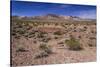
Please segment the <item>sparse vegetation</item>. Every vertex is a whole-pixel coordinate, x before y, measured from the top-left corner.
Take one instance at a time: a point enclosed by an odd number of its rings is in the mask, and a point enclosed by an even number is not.
[[[73,37],[72,36],[70,40],[65,40],[66,45],[68,46],[70,50],[81,50],[82,48],[82,47],[78,40],[77,40]]]
[[[59,31],[57,31],[53,33],[55,34],[53,35],[59,35],[63,34]]]
[[[90,47],[94,47],[92,46],[94,45],[89,43],[88,46]]]
[[[17,35],[13,37],[17,38],[15,39],[20,39],[20,35]]]
[[[69,60],[65,58],[67,57],[71,57],[76,59],[70,59],[70,63],[71,62],[73,61],[78,62],[77,59],[78,59],[80,61],[84,61],[95,59],[96,37],[96,31],[94,23],[86,21],[73,21],[73,22],[69,20],[67,21],[59,21],[61,20],[54,22],[56,21],[49,20],[51,21],[45,20],[34,20],[30,21],[20,20],[12,20],[12,30],[11,28],[12,41],[11,46],[12,44],[12,51],[13,61],[15,64],[22,65],[21,62],[22,61],[24,61],[23,64],[29,63],[30,64],[42,64],[46,63],[48,64],[52,62],[52,63],[56,63],[61,62],[61,63],[67,61],[69,62]],[[82,57],[81,60],[80,60],[80,57]],[[91,57],[92,58],[87,58],[87,57]],[[69,35],[73,35],[73,37],[71,36]],[[86,48],[87,50],[84,49]],[[65,50],[68,49],[70,50]],[[85,53],[80,53],[83,52]],[[90,56],[92,55],[93,57]],[[77,53],[77,57],[76,56]],[[86,53],[86,57],[85,55]],[[56,58],[56,62],[55,60]],[[22,45],[19,45],[20,44]],[[81,50],[83,51],[80,51]],[[94,53],[91,53],[92,52]],[[53,60],[55,61],[52,61]],[[44,62],[41,62],[42,61]]]
[[[79,36],[77,37],[81,39],[82,38],[80,34]]]
[[[64,42],[60,42],[57,44],[64,44]]]
[[[52,51],[50,47],[51,46],[49,46],[46,44],[40,44],[39,49],[44,51],[49,54],[53,52]]]
[[[41,58],[49,56],[49,54],[53,53],[52,52],[51,48],[49,48],[51,47],[46,45],[46,44],[40,44],[39,48],[41,52],[34,57],[37,58]]]
[[[94,40],[92,39],[96,39],[96,37],[90,37],[89,39]]]
[[[18,52],[26,52],[29,51],[24,48],[24,47],[20,47],[15,51]]]
[[[58,39],[59,38],[55,36],[54,39]]]
[[[44,58],[42,57],[47,57],[48,55],[48,53],[46,52],[42,52],[38,54],[35,56],[35,59]]]

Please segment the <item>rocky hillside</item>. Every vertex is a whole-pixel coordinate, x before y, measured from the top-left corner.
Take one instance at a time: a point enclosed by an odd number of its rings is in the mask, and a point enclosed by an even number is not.
[[[53,20],[60,21],[58,20],[62,21],[73,20],[76,21],[74,20],[79,21],[85,21],[83,20],[88,21],[93,21],[95,19],[85,19],[75,16],[67,16],[54,14],[45,14],[47,15],[35,16],[28,17],[26,16],[12,16],[12,18],[17,19],[30,20]]]

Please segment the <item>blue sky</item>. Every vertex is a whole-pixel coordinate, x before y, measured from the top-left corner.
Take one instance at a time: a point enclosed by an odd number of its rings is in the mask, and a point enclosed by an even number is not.
[[[51,3],[46,3],[36,2],[32,2],[18,1],[13,1],[15,0],[11,1],[11,15],[26,16],[36,16],[40,15],[53,14],[63,15],[70,16],[76,16],[84,18],[87,18],[96,19],[96,6],[84,5],[80,5],[66,4]]]

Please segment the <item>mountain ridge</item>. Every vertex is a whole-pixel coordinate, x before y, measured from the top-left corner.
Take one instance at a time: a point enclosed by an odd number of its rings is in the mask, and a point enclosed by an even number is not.
[[[93,19],[85,19],[80,17],[74,16],[68,16],[55,14],[44,14],[46,15],[34,16],[29,17],[27,16],[11,16],[18,19],[23,19],[27,20],[25,19],[32,20],[75,20],[80,21],[84,20],[91,21]]]

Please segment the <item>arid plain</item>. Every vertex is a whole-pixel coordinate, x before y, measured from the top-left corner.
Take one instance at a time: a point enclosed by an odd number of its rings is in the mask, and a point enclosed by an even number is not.
[[[11,58],[12,56],[11,62],[13,66],[18,66],[35,65],[54,64],[74,63],[85,62],[89,62],[96,61],[96,20],[84,20],[77,17],[67,16],[69,17],[62,17],[57,15],[49,14],[44,17],[40,17],[30,18],[32,19],[25,17],[11,17],[11,53]],[[63,19],[63,18],[67,18],[68,19]]]

